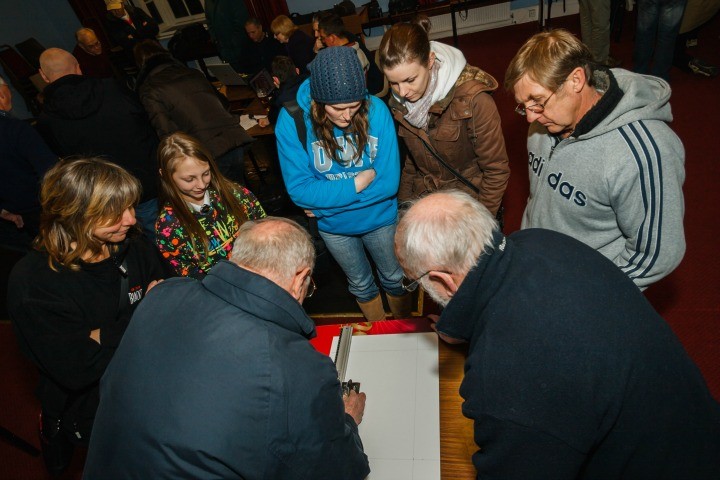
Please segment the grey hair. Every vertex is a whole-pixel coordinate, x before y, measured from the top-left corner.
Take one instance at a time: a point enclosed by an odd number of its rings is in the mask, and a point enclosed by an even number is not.
[[[466,193],[456,190],[446,190],[441,192],[437,192],[415,201],[402,217],[398,225],[395,239],[396,253],[406,273],[412,278],[416,278],[429,270],[444,270],[463,275],[468,273],[492,244],[493,232],[499,227],[494,217],[481,203]]]
[[[270,216],[262,219],[244,222],[239,229],[230,258],[232,262],[242,267],[246,267],[280,284],[286,283],[292,279],[296,273],[306,268],[314,269],[315,260],[315,251],[310,235],[298,223],[286,218]]]

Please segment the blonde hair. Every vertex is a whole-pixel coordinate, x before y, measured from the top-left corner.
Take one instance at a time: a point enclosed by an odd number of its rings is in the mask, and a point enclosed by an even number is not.
[[[510,63],[506,71],[504,85],[507,91],[512,91],[519,80],[525,76],[534,82],[551,91],[557,91],[574,69],[579,67],[583,68],[589,85],[593,86],[593,72],[596,66],[588,47],[579,40],[575,35],[564,29],[557,29],[539,33],[531,37],[519,50]]]
[[[221,202],[236,220],[236,231],[248,218],[244,208],[235,196],[235,192],[240,188],[222,175],[210,153],[198,140],[188,134],[177,132],[162,139],[158,147],[158,162],[160,170],[160,190],[158,198],[161,206],[169,204],[172,208],[179,221],[188,233],[189,240],[194,250],[200,251],[205,258],[208,256],[209,239],[204,229],[183,198],[181,193],[172,177],[179,163],[186,158],[191,158],[208,164],[211,174],[211,178],[209,187],[217,192]]]
[[[271,25],[271,29],[274,34],[283,34],[284,36],[289,38],[297,29],[297,26],[293,23],[291,19],[285,15],[279,15],[272,21]]]
[[[122,167],[101,158],[92,157],[61,160],[46,173],[41,186],[40,197],[42,209],[38,236],[34,243],[36,249],[47,251],[50,268],[57,271],[56,263],[72,270],[79,270],[79,261],[89,251],[93,256],[101,254],[105,243],[93,235],[94,229],[117,223],[125,211],[139,203],[141,188],[139,181]],[[116,248],[111,246],[111,252]]]

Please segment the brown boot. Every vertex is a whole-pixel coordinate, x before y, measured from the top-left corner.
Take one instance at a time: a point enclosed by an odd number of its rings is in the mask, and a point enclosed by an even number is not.
[[[386,315],[380,294],[371,300],[366,302],[362,302],[358,301],[357,302],[366,320],[370,322],[374,321],[385,320]]]
[[[386,297],[391,311],[395,319],[406,319],[411,317],[412,313],[412,294],[409,292],[399,296],[394,296],[386,292]]]

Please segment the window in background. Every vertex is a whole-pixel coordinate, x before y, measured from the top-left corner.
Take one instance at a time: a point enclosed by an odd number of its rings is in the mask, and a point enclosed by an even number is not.
[[[177,27],[187,24],[205,20],[204,5],[204,0],[130,0],[130,3],[134,6],[142,9],[154,18],[160,26],[162,32],[172,31]]]

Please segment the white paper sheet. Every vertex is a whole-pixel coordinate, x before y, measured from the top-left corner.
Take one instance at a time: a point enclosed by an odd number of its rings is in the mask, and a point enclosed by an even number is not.
[[[240,124],[243,129],[248,130],[255,126],[258,122],[247,114],[245,114],[240,116]]]
[[[369,458],[371,471],[368,480],[440,480],[440,472],[438,337],[435,333],[409,333],[401,334],[354,336],[352,340],[346,378],[361,383],[361,390],[367,394],[366,410],[359,430],[365,451]],[[338,338],[334,337],[330,357],[334,359]]]

